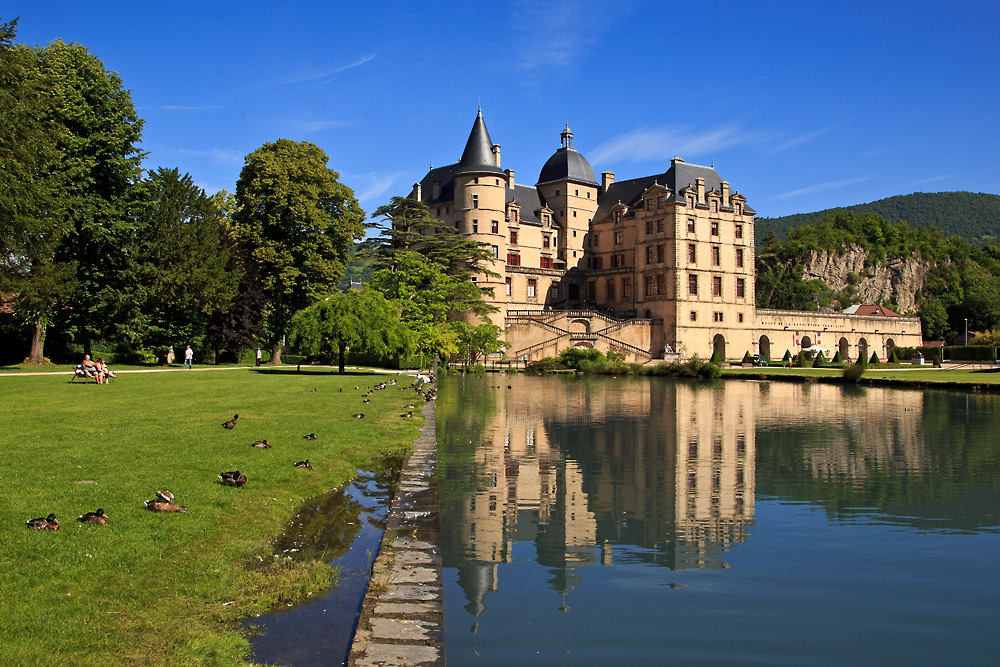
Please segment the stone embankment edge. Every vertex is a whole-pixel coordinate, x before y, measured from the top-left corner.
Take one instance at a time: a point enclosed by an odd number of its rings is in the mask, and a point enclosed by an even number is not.
[[[437,445],[434,416],[434,402],[428,402],[422,411],[425,421],[411,451],[405,457],[397,489],[390,506],[386,527],[373,567],[347,664],[359,667],[445,665],[443,582],[438,534],[440,508],[435,475]]]

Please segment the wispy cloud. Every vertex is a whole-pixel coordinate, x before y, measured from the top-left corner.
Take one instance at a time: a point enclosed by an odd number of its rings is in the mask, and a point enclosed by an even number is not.
[[[534,0],[520,0],[511,14],[517,18],[513,28],[514,63],[522,69],[549,69],[571,65],[587,50],[597,45],[605,32],[611,30],[616,16],[628,13],[628,3],[607,3],[596,0],[561,0],[549,2],[538,2]]]
[[[342,180],[346,182],[354,182],[359,183],[358,188],[355,195],[360,202],[365,202],[378,199],[388,191],[398,179],[402,176],[404,172],[400,171],[389,174],[377,174],[373,172],[366,174],[342,174]],[[407,193],[399,193],[404,195]]]
[[[907,187],[914,187],[925,184],[954,178],[958,175],[953,173],[951,174],[942,174],[933,176],[907,183]]]
[[[869,177],[855,177],[855,178],[837,181],[831,181],[810,186],[794,190],[769,197],[767,201],[786,199],[846,187],[867,180]]]
[[[789,139],[771,148],[771,152],[780,152],[809,142],[831,131],[834,127],[827,127]]]
[[[217,149],[199,150],[179,149],[178,152],[183,155],[199,157],[206,157],[221,164],[240,165],[244,164],[244,155],[230,149]]]
[[[319,69],[308,69],[293,73],[272,83],[272,85],[279,86],[308,83],[317,86],[325,85],[335,80],[337,75],[343,72],[363,65],[377,58],[378,53],[372,53],[360,57],[351,62]]]
[[[593,151],[590,158],[593,163],[639,162],[648,161],[662,161],[665,156],[694,156],[712,153],[738,145],[756,143],[764,139],[764,135],[745,132],[737,123],[699,131],[689,127],[639,128],[618,136],[599,146]]]

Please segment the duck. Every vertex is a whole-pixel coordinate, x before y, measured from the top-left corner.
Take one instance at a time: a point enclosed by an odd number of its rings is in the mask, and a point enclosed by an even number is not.
[[[317,440],[317,436],[313,433],[308,434],[303,436],[304,439],[312,441]]]
[[[297,468],[312,469],[312,467],[308,460],[297,462],[293,466]]]
[[[413,414],[412,410],[406,413],[400,414],[400,417],[407,418],[412,418]]]
[[[59,530],[59,524],[56,518],[55,514],[50,513],[47,517],[42,517],[31,519],[26,521],[26,525],[30,528],[37,530]]]
[[[254,442],[251,446],[257,448],[271,448],[271,446],[266,439]]]
[[[358,413],[351,415],[355,418],[361,419],[365,417],[366,416],[362,413]]]
[[[217,476],[223,484],[232,486],[241,487],[245,484],[247,480],[246,476],[236,469],[235,471],[222,472]]]
[[[363,402],[363,404],[370,404],[371,402],[371,400],[369,399],[364,399]]]
[[[103,508],[98,508],[96,511],[83,514],[78,517],[78,521],[91,524],[105,525],[109,523],[109,517],[107,517]]]
[[[239,415],[235,414],[233,418],[227,421],[222,424],[223,428],[228,430],[232,430],[235,426],[237,422]]]
[[[144,502],[145,506],[152,511],[188,513],[188,509],[178,504],[174,500],[173,493],[157,491],[156,498]]]
[[[407,404],[409,405],[405,405],[404,408],[405,409],[411,410],[415,408],[416,407],[412,404]]]

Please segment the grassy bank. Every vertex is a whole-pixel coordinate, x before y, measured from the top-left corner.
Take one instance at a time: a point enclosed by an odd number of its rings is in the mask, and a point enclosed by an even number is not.
[[[145,373],[122,376],[110,386],[70,384],[65,376],[0,377],[5,418],[0,440],[4,455],[0,470],[0,619],[0,664],[103,665],[113,664],[234,665],[247,658],[249,645],[231,620],[321,589],[331,576],[324,564],[275,559],[267,543],[283,529],[305,499],[347,482],[358,468],[381,454],[404,449],[416,438],[419,420],[398,418],[404,404],[414,402],[414,392],[390,389],[373,393],[370,405],[362,405],[361,392],[389,376],[237,370],[219,373]],[[158,490],[171,490],[189,514],[153,513],[142,506]],[[24,521],[53,512],[62,526],[57,532],[28,530]],[[215,476],[233,468],[244,472],[249,480],[243,488],[223,487]],[[101,506],[112,520],[107,526],[82,525],[75,518]],[[232,432],[220,426],[237,412],[241,416]],[[274,447],[260,451],[249,444],[266,438]],[[295,469],[292,463],[309,458],[314,470]],[[308,442],[302,436],[313,431],[319,438]]]
[[[862,376],[861,383],[871,382],[875,383],[910,384],[917,386],[933,385],[994,386],[1000,387],[1000,372],[990,372],[979,369],[966,367],[958,368],[935,368],[878,366],[868,368]],[[722,377],[745,377],[776,380],[802,378],[825,379],[832,381],[840,381],[842,376],[842,368],[788,368],[759,367],[755,368],[723,368]]]

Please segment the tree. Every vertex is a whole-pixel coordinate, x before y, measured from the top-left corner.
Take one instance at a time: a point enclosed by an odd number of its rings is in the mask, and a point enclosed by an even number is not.
[[[290,342],[299,349],[309,354],[337,353],[339,370],[342,375],[345,371],[347,350],[366,352],[381,356],[408,356],[412,346],[411,337],[400,321],[398,307],[376,290],[365,289],[333,294],[323,298],[311,306],[296,313],[291,319],[289,328]]]
[[[389,204],[376,210],[375,216],[383,219],[374,252],[377,257],[371,285],[401,305],[401,319],[409,325],[417,336],[417,352],[446,358],[460,351],[462,334],[459,320],[465,318],[489,325],[486,315],[497,310],[483,299],[492,290],[479,287],[472,279],[474,275],[499,276],[490,268],[493,260],[492,249],[486,244],[470,239],[431,215],[426,206],[416,200],[394,197]],[[499,328],[479,330],[497,332],[496,340],[483,343],[483,349],[499,349]]]
[[[364,214],[350,189],[339,182],[337,172],[327,167],[328,158],[323,150],[311,143],[281,139],[273,143],[267,143],[246,157],[246,163],[237,182],[234,233],[246,250],[248,266],[258,278],[268,301],[265,311],[268,335],[274,346],[272,363],[280,363],[281,340],[292,314],[306,307],[331,290],[343,275],[351,244],[364,235]]]
[[[488,322],[478,325],[473,325],[463,322],[454,322],[458,336],[458,348],[465,361],[470,365],[474,365],[487,355],[501,351],[510,347],[509,343],[501,340],[503,333],[501,328],[487,321]]]
[[[29,325],[33,331],[28,362],[45,363],[43,349],[45,330],[54,310],[72,295],[76,286],[76,262],[70,258],[60,261],[56,256],[57,249],[73,228],[67,209],[68,174],[57,146],[66,130],[49,118],[51,86],[42,73],[37,56],[31,49],[13,44],[17,19],[0,25],[0,175],[0,273],[0,290],[12,304],[17,322]]]
[[[225,230],[217,207],[194,182],[189,173],[181,176],[177,169],[159,168],[137,187],[138,232],[133,261],[136,288],[132,302],[134,310],[123,324],[134,347],[165,348],[169,345],[184,342],[199,346],[204,337],[209,314],[226,308],[236,295],[237,285],[242,276],[242,268],[231,263],[230,248],[225,242]]]

